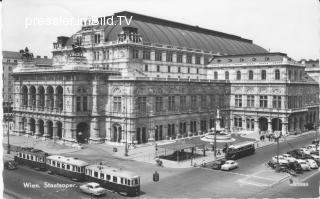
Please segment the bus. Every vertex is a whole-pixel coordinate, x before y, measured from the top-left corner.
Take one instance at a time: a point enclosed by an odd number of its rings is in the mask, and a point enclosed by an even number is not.
[[[235,160],[246,156],[251,155],[255,153],[255,147],[254,142],[250,141],[246,141],[231,145],[227,148],[227,149],[225,157],[228,160]]]
[[[72,180],[83,181],[85,180],[85,167],[89,165],[87,162],[71,157],[66,157],[58,155],[47,156],[47,163],[46,161],[48,172],[51,174],[55,174],[71,178]]]
[[[132,172],[120,169],[115,168],[100,164],[101,165],[90,165],[86,167],[85,174],[86,181],[95,182],[99,183],[101,186],[107,189],[129,196],[139,196],[140,194],[140,177],[136,174]]]
[[[36,169],[44,171],[46,170],[46,158],[48,155],[49,154],[41,150],[32,148],[30,147],[18,147],[14,155],[14,161],[19,165],[25,165],[30,167]]]

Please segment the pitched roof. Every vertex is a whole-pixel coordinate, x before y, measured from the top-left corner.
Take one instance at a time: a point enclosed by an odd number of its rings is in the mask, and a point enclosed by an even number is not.
[[[11,51],[2,51],[3,58],[8,58],[17,59],[21,59],[21,54],[19,52]]]
[[[180,23],[143,15],[125,11],[114,14],[115,16],[127,16],[129,19],[132,15],[132,20],[129,27],[134,27],[138,29],[138,33],[142,36],[143,42],[147,42],[180,47],[184,47],[194,49],[198,49],[206,51],[211,51],[215,53],[226,54],[240,54],[263,53],[268,52],[265,49],[252,43],[252,40],[245,39],[237,36],[216,31]],[[96,26],[96,28],[104,29],[104,32],[106,41],[113,41],[117,40],[117,35],[121,32],[123,27],[127,26],[126,20],[122,17],[120,22],[118,17],[114,17],[114,25],[101,24]],[[67,43],[69,46],[72,42],[72,36]]]

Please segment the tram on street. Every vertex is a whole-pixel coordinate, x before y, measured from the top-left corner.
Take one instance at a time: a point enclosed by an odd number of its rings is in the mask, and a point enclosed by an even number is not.
[[[246,141],[242,142],[232,145],[229,146],[226,152],[225,158],[228,160],[235,160],[246,156],[251,155],[255,153],[255,147],[254,142],[250,141]]]
[[[89,165],[87,162],[71,157],[66,157],[58,155],[47,156],[47,163],[46,161],[48,172],[51,174],[55,174],[71,178],[72,180],[83,181],[85,180],[85,167]]]
[[[25,165],[35,169],[38,169],[44,171],[46,170],[46,158],[48,155],[49,154],[41,150],[28,147],[18,147],[14,155],[14,161],[19,165]]]
[[[120,169],[118,169],[104,165],[90,165],[86,167],[85,171],[85,175],[86,181],[95,182],[99,183],[101,186],[107,189],[115,191],[121,194],[123,194],[129,196],[136,196],[140,195],[140,177],[136,174],[132,172]]]

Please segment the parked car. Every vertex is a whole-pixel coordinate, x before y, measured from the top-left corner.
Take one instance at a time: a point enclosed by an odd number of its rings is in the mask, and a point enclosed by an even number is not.
[[[306,171],[310,171],[311,169],[309,165],[307,164],[305,160],[297,159],[297,161],[300,165],[303,170]]]
[[[288,152],[286,153],[297,159],[301,158],[303,155],[303,154],[300,150],[296,149]]]
[[[297,159],[293,157],[289,154],[283,154],[282,157],[286,160],[288,160],[288,162],[295,162],[296,160]]]
[[[312,145],[308,145],[306,148],[310,151],[310,153],[317,151],[317,146],[314,144],[310,144]]]
[[[319,141],[320,140],[316,139],[312,141],[312,144],[319,145]]]
[[[106,194],[106,189],[101,187],[98,183],[93,182],[89,182],[89,183],[84,184],[80,186],[80,190],[83,192],[93,195],[98,196]]]
[[[228,171],[233,169],[238,168],[238,163],[232,160],[228,160],[225,162],[226,163],[221,166],[221,170],[225,170]]]
[[[279,162],[280,165],[284,164],[288,164],[289,162],[289,161],[285,159],[282,155],[278,155],[280,156],[276,156],[272,157],[272,162],[277,163]],[[276,160],[280,159],[279,160],[279,161]]]
[[[311,169],[318,169],[318,166],[316,162],[312,159],[307,159],[305,160],[307,164],[308,164]]]
[[[300,148],[300,150],[302,153],[310,155],[310,151],[305,147],[301,147],[303,148]]]
[[[212,163],[211,168],[216,170],[220,170],[222,165],[225,164],[226,160],[224,159],[220,159],[222,160],[217,160],[213,162]]]
[[[297,173],[303,173],[303,170],[300,164],[296,161],[294,162],[289,162],[288,166],[287,164],[288,169],[292,169],[293,170]]]
[[[8,160],[4,162],[4,168],[9,169],[7,170],[12,170],[17,169],[17,163],[13,160]]]

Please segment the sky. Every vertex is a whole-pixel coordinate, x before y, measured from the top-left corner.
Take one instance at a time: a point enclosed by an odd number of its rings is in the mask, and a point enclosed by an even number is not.
[[[53,44],[56,40],[57,36],[70,36],[79,30],[81,25],[76,23],[78,18],[96,16],[109,16],[117,12],[124,11],[129,11],[160,18],[192,25],[236,35],[245,38],[253,40],[254,43],[272,52],[282,52],[296,60],[305,59],[318,59],[320,55],[320,5],[319,0],[156,0],[67,0],[4,0],[2,10],[2,45],[3,50],[18,51],[27,46],[36,55],[47,56],[51,57],[51,52],[53,48]],[[75,23],[70,23],[71,18]],[[57,24],[52,24],[56,20]]]

